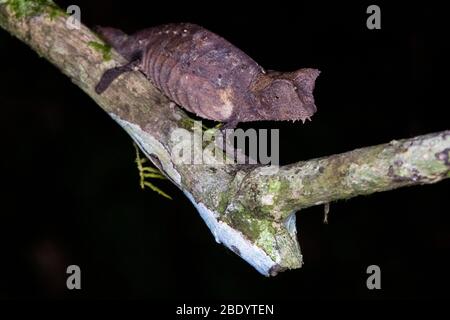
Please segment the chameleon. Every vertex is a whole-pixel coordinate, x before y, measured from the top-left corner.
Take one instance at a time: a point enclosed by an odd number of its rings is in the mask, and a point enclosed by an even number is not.
[[[129,36],[119,29],[108,27],[96,27],[97,34],[127,60],[127,64],[107,70],[102,76],[95,89],[98,94],[102,94],[119,75],[131,71],[141,71],[150,82],[171,100],[186,110],[206,119],[224,122],[226,127],[233,128],[240,122],[263,121],[307,121],[317,111],[313,94],[315,83],[320,71],[312,68],[304,68],[291,72],[267,71],[245,53],[220,36],[198,25],[190,23],[172,23],[141,30]]]

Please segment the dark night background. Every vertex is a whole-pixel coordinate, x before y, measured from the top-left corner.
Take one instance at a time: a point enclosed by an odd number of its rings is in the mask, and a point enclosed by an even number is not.
[[[413,187],[332,203],[328,226],[322,223],[323,206],[308,208],[297,214],[297,226],[305,263],[303,269],[285,272],[274,278],[264,278],[232,252],[217,244],[194,208],[182,193],[166,181],[156,183],[175,199],[170,201],[150,191],[140,189],[131,138],[88,97],[55,68],[15,38],[0,30],[1,169],[2,177],[0,228],[0,298],[145,298],[183,301],[217,299],[260,299],[267,302],[309,298],[355,298],[372,299],[449,297],[450,275],[450,217],[448,210],[449,180],[433,185]],[[443,8],[433,7],[427,2],[420,5],[404,4],[397,7],[377,2],[352,4],[299,1],[294,5],[279,1],[244,6],[243,2],[213,1],[203,3],[162,1],[156,7],[153,1],[56,1],[62,8],[74,3],[81,7],[82,22],[89,26],[102,25],[117,27],[129,32],[163,23],[185,21],[197,23],[223,36],[247,53],[265,68],[285,71],[314,66],[322,71],[315,89],[318,112],[307,125],[264,123],[257,127],[280,128],[282,164],[351,150],[356,148],[448,129],[448,80],[442,80],[449,47]],[[82,272],[82,290],[76,292],[65,289],[65,268],[71,264],[80,265]],[[366,267],[372,264],[380,265],[382,290],[374,292],[366,289]],[[366,9],[369,4],[380,4],[382,30],[368,30]]]

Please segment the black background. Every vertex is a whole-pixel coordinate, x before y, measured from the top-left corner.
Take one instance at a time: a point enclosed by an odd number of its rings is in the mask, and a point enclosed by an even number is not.
[[[305,263],[303,269],[285,272],[274,278],[264,278],[232,252],[217,244],[193,207],[181,192],[167,182],[157,184],[175,199],[171,202],[148,190],[140,190],[131,139],[95,103],[49,63],[0,29],[0,54],[1,158],[2,180],[0,226],[0,298],[145,298],[185,301],[194,299],[263,299],[270,302],[305,298],[362,298],[367,299],[448,297],[450,282],[450,219],[448,206],[449,182],[408,188],[332,203],[328,226],[322,223],[323,207],[308,208],[297,214],[297,226]],[[322,71],[315,90],[318,112],[308,124],[276,123],[248,124],[241,127],[281,128],[281,163],[289,163],[432,132],[449,129],[446,66],[449,46],[444,9],[428,2],[418,5],[407,3],[396,6],[374,2],[382,8],[382,30],[367,30],[366,25],[368,3],[331,3],[311,1],[256,3],[213,1],[203,3],[163,1],[83,1],[55,1],[64,8],[73,3],[81,6],[82,22],[89,26],[100,25],[117,27],[129,32],[163,23],[187,21],[199,24],[223,36],[247,53],[265,68],[285,71],[314,66]],[[67,291],[65,268],[71,264],[80,265],[82,272],[82,291]],[[366,267],[372,264],[380,265],[382,273],[382,290],[370,291],[366,288]]]

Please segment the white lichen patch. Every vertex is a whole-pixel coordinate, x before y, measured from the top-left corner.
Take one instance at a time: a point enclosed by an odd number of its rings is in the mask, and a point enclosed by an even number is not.
[[[261,204],[263,205],[267,205],[269,206],[274,204],[274,195],[272,194],[264,194],[261,198]]]
[[[368,188],[374,181],[374,180],[381,176],[377,171],[379,169],[375,166],[367,164],[362,164],[352,163],[348,169],[348,173],[345,178],[345,184],[348,186],[354,186],[360,189]]]
[[[293,212],[292,213],[288,215],[284,222],[284,225],[289,233],[293,236],[296,236],[297,232],[296,225],[296,214],[297,213]]]
[[[270,166],[265,166],[260,168],[258,174],[266,176],[267,175],[273,175],[277,174],[280,168],[278,165],[268,165]]]

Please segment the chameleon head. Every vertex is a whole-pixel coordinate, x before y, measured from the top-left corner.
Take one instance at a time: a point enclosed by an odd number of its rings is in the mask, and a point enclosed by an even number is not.
[[[258,111],[261,113],[261,117],[267,120],[290,120],[294,121],[299,120],[303,122],[310,119],[317,109],[314,102],[313,92],[316,79],[320,72],[320,70],[306,68],[293,72],[285,73],[270,71],[265,75],[266,79],[265,84],[257,93],[260,101],[261,107]]]

